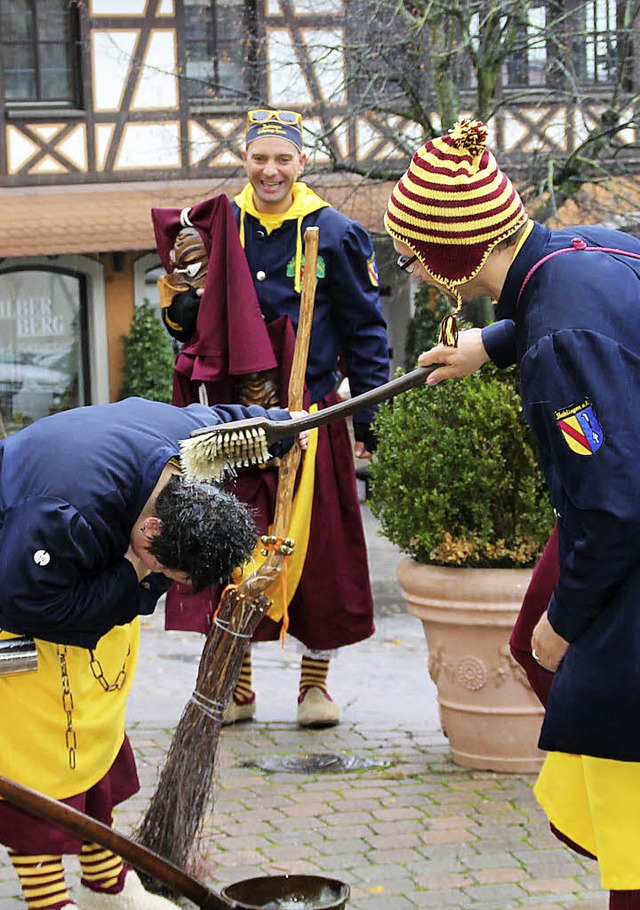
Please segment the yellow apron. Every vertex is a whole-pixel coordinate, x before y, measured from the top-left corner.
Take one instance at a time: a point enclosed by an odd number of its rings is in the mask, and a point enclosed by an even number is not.
[[[295,543],[293,554],[287,560],[286,607],[289,604],[298,586],[302,574],[308,546],[315,480],[315,462],[317,449],[318,433],[317,427],[309,432],[307,449],[303,454],[300,478],[293,502],[289,534]],[[271,604],[266,614],[275,622],[279,622],[283,618],[285,609],[282,585],[276,581],[268,590],[267,594]],[[250,560],[241,571],[234,573],[233,581],[236,585],[245,577],[252,575],[262,564],[266,558],[262,551],[262,546],[259,542]],[[317,405],[311,405],[308,413],[314,413],[318,410]]]
[[[129,624],[115,627],[102,637],[94,651],[93,670],[90,650],[72,646],[60,646],[37,639],[38,671],[0,676],[0,700],[5,735],[0,753],[0,774],[59,799],[83,792],[98,782],[109,770],[121,747],[124,736],[126,704],[135,672],[139,647],[139,622],[137,618]],[[113,686],[119,678],[121,687],[105,692],[105,687]],[[62,698],[65,684],[73,699]],[[12,638],[10,633],[0,632],[0,638]]]
[[[534,794],[552,824],[575,843],[598,857],[602,887],[608,890],[640,890],[640,763],[627,762],[554,752],[550,752],[546,758],[534,788]]]

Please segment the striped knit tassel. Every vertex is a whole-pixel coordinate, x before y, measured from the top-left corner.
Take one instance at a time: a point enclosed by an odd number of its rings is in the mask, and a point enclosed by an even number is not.
[[[103,893],[116,894],[123,890],[126,873],[128,869],[124,864],[121,858],[110,851],[94,843],[85,842],[82,847],[80,862],[82,873],[82,884],[91,890]]]
[[[62,908],[75,906],[70,898],[65,879],[65,874],[61,856],[45,854],[39,855],[24,855],[9,849],[9,856],[12,864],[18,876],[24,897],[29,910],[62,910]]]
[[[329,667],[329,660],[321,660],[312,658],[307,655],[303,655],[301,663],[301,670],[299,686],[299,695],[302,696],[308,688],[316,687],[328,693],[327,686],[327,678]]]

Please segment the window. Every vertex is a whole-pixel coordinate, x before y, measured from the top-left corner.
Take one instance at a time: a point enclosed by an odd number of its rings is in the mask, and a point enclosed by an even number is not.
[[[79,47],[77,8],[67,0],[0,0],[0,50],[2,62],[5,103],[15,105],[26,104],[53,105],[70,107],[79,105],[78,81],[74,64]]]
[[[571,90],[578,86],[610,85],[617,80],[619,67],[625,64],[621,58],[630,53],[630,28],[626,32],[617,29],[617,10],[615,0],[547,0],[545,4],[533,3],[527,10],[527,21],[519,28],[519,46],[510,56],[505,69],[505,84],[512,88],[541,86]]]
[[[422,94],[424,88],[424,62],[422,58],[426,44],[423,38],[408,29],[401,9],[386,8],[380,0],[350,0],[345,9],[346,49],[348,93],[351,103],[363,109],[373,105],[387,105],[392,109],[405,109],[410,102],[409,94]]]
[[[89,403],[85,279],[79,274],[33,268],[12,270],[0,273],[0,414],[7,433],[15,432],[37,419],[60,410],[64,410]]]
[[[185,28],[185,86],[188,97],[194,101],[207,102],[221,102],[246,101],[257,96],[257,21],[256,0],[211,0],[207,3],[190,0],[184,0]]]

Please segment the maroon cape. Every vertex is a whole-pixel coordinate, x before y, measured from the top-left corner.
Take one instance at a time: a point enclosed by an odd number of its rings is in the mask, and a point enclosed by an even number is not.
[[[559,576],[559,560],[557,530],[556,525],[534,570],[510,639],[511,652],[516,660],[524,669],[530,684],[542,704],[546,705],[554,674],[540,666],[533,658],[531,640],[533,631],[539,619],[546,610]]]
[[[183,346],[176,360],[174,382],[181,383],[182,389],[174,394],[174,404],[184,405],[198,400],[197,385],[207,383],[210,405],[233,402],[233,376],[276,368],[276,362],[244,252],[240,243],[232,208],[227,195],[221,194],[184,210],[173,208],[152,208],[152,217],[159,256],[166,271],[171,273],[173,266],[169,255],[177,234],[188,220],[199,232],[209,256],[209,263],[203,297],[199,308],[196,329],[190,341]],[[184,394],[184,382],[196,384],[193,395]]]

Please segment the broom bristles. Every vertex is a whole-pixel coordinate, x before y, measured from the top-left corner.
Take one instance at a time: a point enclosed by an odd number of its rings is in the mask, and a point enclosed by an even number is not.
[[[254,427],[227,432],[221,427],[208,433],[180,441],[180,458],[183,474],[191,481],[209,481],[220,482],[230,472],[237,468],[259,465],[268,461],[271,457],[268,448],[266,431]]]
[[[217,757],[217,748],[224,711],[232,696],[239,678],[246,648],[268,605],[267,599],[263,593],[250,600],[236,589],[226,590],[202,652],[194,694],[183,711],[147,811],[136,833],[137,841],[182,868],[188,869],[194,865],[204,821],[213,802],[213,783]]]

